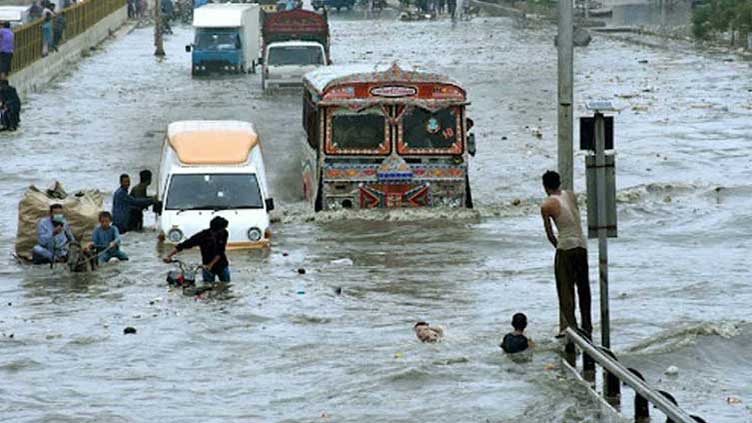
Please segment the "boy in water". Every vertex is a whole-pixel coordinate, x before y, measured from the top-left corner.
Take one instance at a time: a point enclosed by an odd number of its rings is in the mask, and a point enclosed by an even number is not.
[[[533,341],[524,335],[527,324],[527,319],[525,314],[521,313],[516,313],[512,319],[512,324],[514,331],[505,335],[500,346],[504,351],[506,353],[512,354],[524,351],[535,346],[534,345]]]
[[[443,336],[443,329],[439,327],[431,327],[427,322],[422,321],[415,323],[414,329],[417,337],[421,342],[428,343],[434,343],[439,341]]]
[[[92,241],[91,246],[96,254],[100,255],[99,260],[100,264],[106,263],[113,258],[117,258],[120,261],[128,261],[128,255],[120,249],[121,240],[118,228],[112,224],[112,215],[109,211],[104,211],[99,214],[99,220],[100,224],[94,231],[92,235]]]

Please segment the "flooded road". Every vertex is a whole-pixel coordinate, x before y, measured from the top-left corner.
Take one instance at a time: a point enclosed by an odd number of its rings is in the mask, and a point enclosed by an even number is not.
[[[468,89],[479,148],[470,176],[477,207],[476,211],[413,211],[371,215],[340,213],[314,215],[303,202],[297,151],[300,133],[301,98],[263,96],[258,76],[192,80],[184,47],[193,38],[189,28],[180,28],[166,40],[167,59],[159,63],[152,55],[151,29],[141,29],[112,42],[25,105],[21,134],[2,136],[3,156],[0,172],[0,256],[5,257],[0,276],[0,411],[7,421],[94,421],[413,422],[559,422],[598,421],[588,397],[546,364],[559,362],[552,339],[558,323],[552,252],[545,238],[536,205],[543,197],[539,179],[544,170],[556,167],[556,104],[554,28],[524,27],[506,18],[479,18],[469,22],[402,23],[388,18],[366,22],[354,17],[331,17],[334,63],[403,63],[441,71],[463,82]],[[749,347],[752,288],[747,260],[752,243],[750,135],[752,127],[750,64],[697,53],[678,43],[659,50],[597,36],[590,47],[576,50],[576,104],[581,115],[587,99],[610,98],[625,108],[616,118],[616,134],[620,237],[610,244],[612,343],[619,356],[644,372],[648,380],[669,389],[688,410],[716,422],[752,421]],[[120,173],[158,168],[159,148],[168,122],[184,119],[238,119],[254,121],[264,143],[268,174],[279,210],[271,252],[230,253],[233,278],[232,298],[199,302],[167,289],[163,280],[169,266],[160,263],[155,231],[127,235],[124,247],[132,261],[104,267],[95,274],[79,275],[17,265],[10,257],[15,237],[18,202],[27,186],[59,179],[70,189],[89,187],[112,193]],[[531,336],[541,344],[531,363],[517,364],[502,356],[498,344],[514,312],[526,312]],[[436,345],[419,345],[411,331],[417,319],[445,326],[446,341]],[[584,158],[577,154],[575,176],[578,191],[584,189]],[[591,278],[596,296],[596,243],[590,243]],[[680,368],[677,378],[662,376],[669,364]],[[136,336],[123,336],[125,326],[137,327]]]

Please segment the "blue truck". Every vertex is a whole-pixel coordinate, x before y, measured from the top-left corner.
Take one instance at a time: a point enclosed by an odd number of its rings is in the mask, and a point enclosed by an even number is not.
[[[258,4],[207,4],[194,10],[193,25],[195,32],[194,42],[186,47],[186,51],[192,53],[192,75],[215,73],[242,73],[249,72],[254,73],[260,57],[260,8]]]

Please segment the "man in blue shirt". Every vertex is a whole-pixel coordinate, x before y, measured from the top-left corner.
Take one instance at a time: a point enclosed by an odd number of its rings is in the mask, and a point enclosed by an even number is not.
[[[52,204],[49,210],[49,216],[40,220],[38,224],[38,243],[33,247],[32,254],[33,264],[46,264],[55,261],[63,262],[67,259],[69,250],[69,243],[75,242],[75,238],[70,229],[65,219],[63,212],[63,206],[60,204]]]
[[[118,228],[112,225],[112,216],[110,212],[104,211],[99,214],[99,220],[100,224],[94,231],[92,235],[92,244],[95,251],[99,258],[99,263],[107,263],[110,259],[115,258],[121,261],[128,261],[128,255],[120,249],[121,241],[120,234]]]
[[[126,233],[131,226],[130,221],[133,210],[145,208],[154,204],[154,200],[150,198],[143,199],[134,197],[128,193],[130,186],[130,176],[123,173],[120,177],[120,188],[116,190],[113,196],[113,204],[112,213],[114,225],[118,228],[120,234]]]
[[[10,73],[15,46],[14,33],[11,29],[10,23],[6,21],[2,23],[2,27],[0,30],[0,75],[3,79],[7,79],[7,77]]]

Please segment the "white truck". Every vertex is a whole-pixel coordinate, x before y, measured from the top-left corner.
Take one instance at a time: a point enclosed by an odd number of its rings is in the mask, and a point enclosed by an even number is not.
[[[10,22],[11,27],[15,27],[24,25],[31,22],[30,11],[31,6],[0,6],[0,22]]]
[[[271,14],[265,18],[262,33],[265,48],[263,60],[262,86],[264,91],[288,88],[302,88],[302,77],[308,72],[318,67],[331,64],[329,52],[330,41],[327,15],[300,9],[295,9]]]
[[[186,52],[192,52],[192,75],[222,72],[243,73],[248,72],[255,73],[260,55],[260,8],[258,4],[226,4],[208,4],[194,10],[193,25],[195,32],[195,38],[193,43],[186,46]]]

